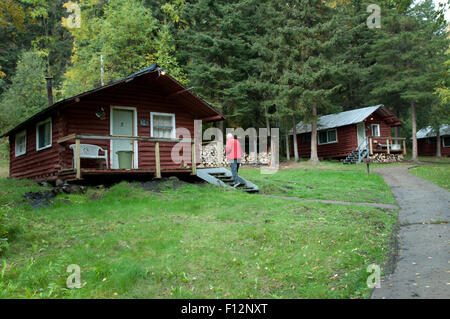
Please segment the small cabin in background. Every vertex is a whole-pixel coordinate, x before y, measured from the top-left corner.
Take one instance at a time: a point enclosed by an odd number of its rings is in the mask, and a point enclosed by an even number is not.
[[[159,177],[165,173],[195,173],[196,154],[199,150],[199,141],[194,141],[194,120],[209,122],[224,120],[224,116],[169,75],[156,64],[118,81],[58,102],[23,122],[2,136],[8,136],[10,144],[10,177],[34,179],[39,181],[78,180],[84,178],[99,178],[109,175],[139,174]],[[179,163],[174,162],[171,155],[173,146],[180,142],[178,131],[181,127],[189,130],[192,140],[182,142],[189,143],[187,148],[189,154],[184,154],[190,161]]]
[[[436,156],[437,148],[437,138],[436,131],[433,127],[429,126],[419,130],[416,134],[418,145],[418,156]],[[441,147],[441,156],[445,156],[450,157],[450,125],[446,124],[442,124],[439,131],[440,135]]]
[[[322,116],[318,119],[317,148],[319,158],[325,158],[342,159],[346,163],[359,163],[364,158],[377,153],[396,154],[405,154],[405,138],[391,137],[391,128],[404,124],[390,111],[383,105],[378,105]],[[305,158],[309,158],[311,154],[311,124],[306,124],[299,122],[296,127],[298,152],[300,157]],[[291,136],[290,146],[293,151],[293,140]]]

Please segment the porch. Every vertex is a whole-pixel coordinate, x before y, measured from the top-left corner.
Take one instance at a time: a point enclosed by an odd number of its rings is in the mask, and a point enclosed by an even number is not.
[[[401,154],[406,155],[406,138],[396,137],[372,136],[368,138],[367,144],[368,144],[369,155],[373,155],[375,153],[397,154]]]
[[[58,176],[62,179],[67,180],[80,180],[86,177],[125,176],[143,178],[150,176],[161,178],[163,174],[184,174],[197,175],[197,165],[192,165],[192,163],[197,163],[197,158],[198,146],[194,139],[153,138],[152,137],[134,136],[102,135],[97,135],[82,133],[74,133],[59,139],[57,142],[62,146],[69,142],[74,143],[73,151],[66,147],[60,151],[62,157],[64,152],[73,152],[73,163],[72,167],[62,167],[59,172]],[[111,168],[112,156],[111,149],[106,150],[96,147],[106,154],[101,154],[97,157],[86,157],[92,159],[106,160],[106,168],[81,167],[81,159],[84,158],[82,150],[82,142],[89,141],[129,141],[133,146],[133,163],[131,168]],[[188,161],[182,161],[179,167],[164,167],[164,161],[167,161],[167,153],[162,160],[160,149],[160,143],[171,143],[174,145],[178,143],[190,143],[190,152]],[[152,146],[152,153],[151,160],[154,160],[152,167],[139,168],[135,162],[135,158],[141,160],[137,147],[137,142],[141,142],[141,145]],[[108,151],[110,156],[108,158]]]

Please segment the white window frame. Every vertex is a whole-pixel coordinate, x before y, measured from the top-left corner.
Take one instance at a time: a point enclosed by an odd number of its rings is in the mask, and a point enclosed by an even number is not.
[[[317,133],[317,137],[318,145],[322,145],[338,143],[338,138],[337,129],[328,129],[330,130],[326,130],[318,131]],[[326,132],[327,138],[327,142],[323,143],[320,142],[319,133],[322,132]],[[330,132],[331,131],[335,131],[335,133],[336,139],[333,141],[329,141],[329,137],[328,132]]]
[[[52,146],[52,118],[49,118],[36,124],[36,150],[39,151],[53,147]],[[47,123],[51,124],[50,125],[50,140],[49,138],[50,144],[44,146],[40,148],[39,145],[39,126]]]
[[[172,134],[171,138],[175,139],[176,137],[176,125],[175,114],[173,113],[166,113],[154,112],[150,112],[150,121],[151,133],[151,137],[155,137],[156,138],[154,135],[153,128],[153,122],[154,124],[153,118],[155,115],[158,116],[170,116],[172,119],[172,125],[173,127]]]
[[[380,133],[381,135],[380,128],[380,124],[371,124],[371,130],[372,136],[377,137],[381,136]],[[373,132],[373,128],[376,127],[377,127],[377,131],[378,133],[376,136]]]
[[[26,154],[27,146],[27,130],[25,129],[15,134],[15,157],[17,157],[22,156]],[[25,137],[24,144],[24,149],[22,152],[18,151],[18,146],[17,148],[18,142],[18,138],[20,137],[23,136]]]
[[[450,145],[446,145],[445,142],[446,138],[450,140],[450,137],[449,136],[445,136],[440,138],[444,141],[442,141],[443,147],[450,147]]]

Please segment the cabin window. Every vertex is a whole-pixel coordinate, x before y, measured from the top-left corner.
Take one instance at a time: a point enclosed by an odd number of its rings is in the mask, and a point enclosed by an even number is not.
[[[434,137],[430,137],[432,138],[427,138],[427,143],[430,144],[436,144],[436,138]]]
[[[51,147],[52,143],[52,125],[51,118],[37,124],[36,129],[36,135],[37,151],[45,149]]]
[[[372,136],[380,136],[380,125],[378,124],[371,124]]]
[[[151,112],[151,136],[155,138],[175,138],[176,129],[175,124],[175,114],[163,113],[155,113]]]
[[[17,157],[26,154],[26,143],[27,141],[26,130],[23,130],[15,135],[15,156]]]
[[[302,139],[303,143],[310,143],[311,141],[311,133],[304,133]]]
[[[450,147],[450,137],[447,136],[442,138],[443,140],[443,146],[446,147]]]
[[[332,130],[323,131],[319,131],[318,134],[318,144],[320,145],[324,144],[337,143],[337,131],[336,129],[332,129]]]

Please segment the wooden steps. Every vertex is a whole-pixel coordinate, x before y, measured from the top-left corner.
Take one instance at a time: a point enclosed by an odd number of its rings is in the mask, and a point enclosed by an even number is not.
[[[211,184],[232,189],[242,190],[243,191],[249,193],[259,192],[259,188],[254,184],[247,180],[241,177],[243,183],[235,188],[233,186],[234,180],[230,171],[224,168],[208,168],[204,169],[197,169],[197,176],[202,179]]]

